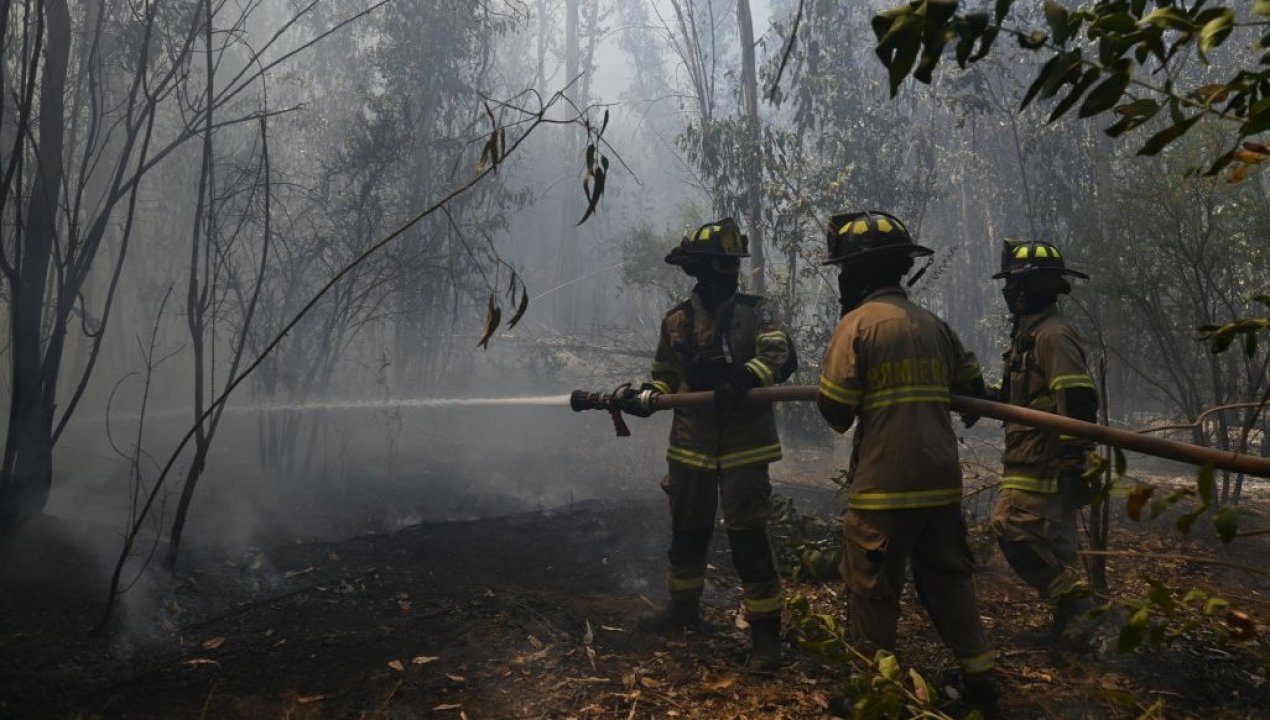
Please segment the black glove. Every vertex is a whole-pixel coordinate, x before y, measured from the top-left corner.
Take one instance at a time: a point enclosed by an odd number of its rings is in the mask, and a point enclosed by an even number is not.
[[[1094,483],[1084,477],[1084,463],[1065,460],[1059,471],[1058,480],[1058,491],[1066,510],[1078,510],[1089,505],[1097,493]]]
[[[990,400],[996,400],[996,393],[995,389],[986,387],[982,377],[977,377],[972,382],[970,396]],[[981,416],[971,413],[961,413],[960,416],[961,421],[966,429],[970,429],[977,423]]]
[[[750,389],[760,385],[758,378],[745,367],[740,367],[716,385],[713,398],[714,406],[718,412],[725,413],[733,411],[740,407],[745,393]]]
[[[628,387],[618,400],[618,406],[621,411],[630,415],[643,418],[651,416],[656,410],[656,398],[660,393],[653,384],[645,383],[639,389]]]

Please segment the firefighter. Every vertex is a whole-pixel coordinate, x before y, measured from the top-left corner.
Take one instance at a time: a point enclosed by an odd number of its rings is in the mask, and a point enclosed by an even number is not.
[[[842,315],[825,354],[818,396],[818,409],[832,428],[842,434],[855,425],[844,528],[843,569],[849,596],[849,630],[856,647],[869,653],[896,648],[900,601],[907,565],[911,567],[918,597],[943,640],[957,659],[967,702],[991,712],[998,698],[993,655],[978,611],[973,576],[975,562],[966,540],[967,531],[961,512],[962,478],[955,435],[949,415],[951,393],[982,395],[984,390],[979,363],[944,321],[910,301],[900,284],[918,258],[934,252],[914,242],[903,223],[885,212],[871,211],[835,215],[828,225],[828,265],[839,265],[838,280]],[[850,717],[850,699],[836,698],[829,707],[834,713]]]
[[[1093,444],[1049,430],[1006,423],[1002,491],[991,522],[1001,550],[1014,571],[1049,603],[1054,614],[1045,639],[1058,641],[1071,621],[1095,606],[1076,569],[1078,544],[1075,515],[1091,500],[1095,490],[1082,476]],[[1088,279],[1087,275],[1067,268],[1058,247],[1049,242],[1006,240],[999,270],[992,278],[1006,280],[1002,293],[1014,323],[1001,383],[993,389],[997,400],[1096,423],[1098,402],[1079,335],[1057,306],[1057,297],[1072,290],[1066,276]]]
[[[735,567],[740,578],[751,635],[750,669],[772,671],[780,665],[782,589],[765,525],[771,510],[768,466],[783,455],[771,405],[742,405],[743,395],[751,388],[771,386],[787,380],[797,367],[796,351],[787,333],[771,321],[761,297],[737,293],[741,258],[748,257],[748,240],[732,218],[703,225],[685,238],[665,259],[697,280],[689,299],[670,310],[663,320],[652,370],[652,382],[627,394],[624,410],[643,417],[649,413],[649,397],[657,393],[713,390],[713,406],[675,409],[667,455],[669,470],[661,485],[669,497],[672,530],[667,577],[670,601],[660,612],[642,619],[640,628],[654,633],[700,628],[700,601],[704,588],[707,552],[715,524],[717,506],[721,505]]]

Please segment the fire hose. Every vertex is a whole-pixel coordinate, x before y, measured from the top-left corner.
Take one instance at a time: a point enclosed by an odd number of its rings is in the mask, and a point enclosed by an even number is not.
[[[952,395],[950,407],[951,411],[1046,429],[1139,453],[1195,465],[1211,464],[1215,468],[1270,479],[1270,459],[1139,434],[1130,430],[1091,423],[1047,412],[976,398]],[[630,432],[622,417],[621,401],[628,386],[620,386],[611,393],[595,393],[579,390],[571,395],[571,408],[576,411],[602,410],[610,413],[618,436],[629,436]],[[817,386],[783,386],[752,389],[745,394],[743,402],[750,404],[815,401],[818,395]],[[713,403],[713,393],[708,391],[666,394],[648,393],[642,399],[650,411],[709,405]]]

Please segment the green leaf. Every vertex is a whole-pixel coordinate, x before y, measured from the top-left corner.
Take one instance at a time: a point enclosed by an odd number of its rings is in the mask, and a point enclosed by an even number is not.
[[[933,698],[927,681],[914,669],[909,668],[909,678],[913,686],[913,694],[925,704],[929,705]]]
[[[1203,506],[1207,506],[1211,504],[1215,494],[1215,483],[1214,466],[1211,460],[1204,464],[1199,471],[1197,477],[1197,490]]]
[[[1101,72],[1096,66],[1087,70],[1064,98],[1058,104],[1046,121],[1052,123],[1060,117],[1077,102],[1080,98],[1100,77]]]
[[[995,5],[995,21],[999,26],[1009,13],[1014,1],[1015,0],[996,0]]]
[[[1234,9],[1224,8],[1219,11],[1217,16],[1205,23],[1200,31],[1197,48],[1201,58],[1206,58],[1207,53],[1221,44],[1232,33],[1235,16]]]
[[[1168,590],[1160,581],[1153,579],[1148,579],[1147,582],[1149,586],[1148,599],[1158,608],[1164,613],[1169,614],[1173,612],[1176,607],[1176,603]]]
[[[904,14],[896,17],[879,41],[875,51],[882,63],[888,70],[891,97],[896,95],[901,84],[914,65],[921,47],[921,28],[916,17],[911,14]]]
[[[1122,449],[1117,446],[1112,446],[1114,461],[1114,472],[1117,477],[1123,477],[1127,470],[1127,461]]]
[[[1065,43],[1068,37],[1068,10],[1061,4],[1052,0],[1047,0],[1044,4],[1044,13],[1055,43],[1061,45]]]
[[[1116,12],[1102,15],[1090,25],[1090,29],[1094,34],[1117,33],[1131,33],[1138,29],[1138,25],[1133,16],[1126,12]]]
[[[894,654],[885,650],[878,650],[875,656],[875,661],[878,674],[887,679],[894,680],[899,677],[901,669],[898,660]]]
[[[928,40],[925,44],[921,54],[921,59],[913,73],[913,77],[920,82],[927,84],[931,83],[934,70],[941,59],[945,43],[942,32],[935,40]]]
[[[1020,106],[1021,110],[1026,108],[1038,94],[1043,87],[1053,78],[1056,83],[1066,69],[1064,62],[1065,54],[1058,53],[1045,63],[1026,92]]]
[[[1130,74],[1126,72],[1117,72],[1102,82],[1091,91],[1078,112],[1078,116],[1082,118],[1093,116],[1111,109],[1124,93],[1130,83]]]
[[[1176,522],[1176,528],[1178,532],[1184,535],[1188,535],[1192,529],[1195,522],[1198,518],[1202,511],[1193,511],[1179,516]]]
[[[1146,608],[1142,608],[1131,617],[1128,623],[1121,628],[1118,646],[1120,652],[1131,652],[1137,649],[1142,643],[1146,636],[1150,615]]]
[[[1161,106],[1158,102],[1150,98],[1142,98],[1126,104],[1117,106],[1114,109],[1115,113],[1123,116],[1139,118],[1147,118],[1151,117],[1158,112]]]
[[[1197,114],[1191,117],[1169,126],[1150,137],[1137,154],[1145,156],[1155,156],[1169,144],[1183,135],[1201,118],[1203,114]]]
[[[968,62],[975,62],[982,59],[987,56],[990,51],[995,40],[999,33],[999,28],[995,27],[991,27],[983,33],[978,50],[968,58]]]
[[[1170,507],[1174,505],[1184,497],[1189,494],[1194,494],[1194,490],[1187,488],[1182,488],[1175,491],[1164,497],[1154,500],[1151,505],[1150,512],[1150,518],[1154,519],[1160,516]]]
[[[1193,32],[1199,28],[1190,17],[1183,11],[1171,6],[1163,6],[1153,11],[1138,22],[1138,26],[1153,26],[1161,28],[1186,32]]]
[[[1225,612],[1229,607],[1229,601],[1216,597],[1208,599],[1204,609],[1204,614],[1209,616]]]
[[[1252,10],[1253,13],[1264,16],[1270,16],[1270,0],[1254,0]]]
[[[1227,505],[1221,509],[1214,519],[1214,524],[1221,542],[1228,544],[1233,541],[1238,531],[1239,519],[1239,513],[1237,507],[1231,505]]]
[[[1044,31],[1036,30],[1031,33],[1026,35],[1018,34],[1018,41],[1021,48],[1032,50],[1042,49],[1047,39],[1047,35]]]
[[[1233,162],[1236,152],[1235,150],[1231,150],[1218,157],[1204,173],[1204,177],[1214,177]]]

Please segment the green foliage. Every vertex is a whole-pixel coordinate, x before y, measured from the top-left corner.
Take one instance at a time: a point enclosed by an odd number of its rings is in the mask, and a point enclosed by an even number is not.
[[[1223,324],[1208,324],[1198,327],[1202,338],[1210,343],[1211,353],[1218,354],[1225,352],[1237,340],[1241,339],[1246,356],[1250,358],[1254,356],[1258,348],[1258,333],[1270,329],[1270,317],[1237,319]],[[1252,300],[1270,308],[1270,295],[1260,294],[1253,297]]]
[[[790,578],[807,582],[825,582],[838,579],[840,575],[840,564],[842,557],[842,537],[841,526],[836,517],[831,519],[817,513],[809,514],[799,511],[791,497],[777,495],[773,497],[773,513],[767,525],[777,551],[779,565]]]
[[[827,663],[848,668],[851,672],[845,684],[844,694],[853,700],[853,718],[873,720],[900,720],[908,718],[929,718],[937,720],[952,720],[935,706],[936,694],[922,675],[912,668],[905,670],[892,652],[880,650],[871,658],[861,653],[850,644],[845,626],[835,616],[813,612],[808,599],[802,595],[791,598],[788,607],[799,645]]]
[[[1132,520],[1141,521],[1146,502],[1150,501],[1148,519],[1155,520],[1187,498],[1193,498],[1197,500],[1175,519],[1175,530],[1184,535],[1189,535],[1198,520],[1213,509],[1217,491],[1213,465],[1209,462],[1198,471],[1195,486],[1178,488],[1161,497],[1154,497],[1157,487],[1146,483],[1139,483],[1130,489],[1126,503],[1126,512]],[[1231,543],[1238,533],[1239,517],[1236,506],[1222,506],[1213,513],[1213,524],[1218,537],[1224,543]]]
[[[1229,180],[1239,182],[1268,156],[1264,145],[1239,142],[1270,130],[1270,34],[1247,43],[1262,51],[1258,63],[1226,72],[1223,82],[1192,83],[1184,69],[1191,54],[1203,65],[1240,29],[1246,34],[1264,31],[1265,21],[1240,16],[1235,8],[1216,3],[1185,3],[1178,0],[1101,0],[1074,10],[1053,0],[1044,3],[1044,29],[1013,19],[1013,0],[998,0],[993,17],[985,12],[959,12],[959,3],[946,0],[916,0],[878,13],[873,20],[877,55],[888,70],[892,96],[908,76],[929,84],[947,43],[956,41],[955,61],[962,68],[988,55],[998,34],[1013,35],[1024,50],[1049,54],[1021,102],[1024,108],[1035,99],[1046,100],[1061,96],[1048,119],[1052,123],[1080,103],[1079,116],[1085,118],[1112,112],[1121,117],[1105,131],[1114,138],[1139,127],[1167,106],[1169,122],[1143,143],[1138,154],[1154,156],[1186,133],[1205,115],[1238,124],[1235,140],[1208,168],[1210,176],[1235,163]],[[1251,14],[1264,17],[1270,14],[1266,3],[1255,3]]]
[[[1181,594],[1171,590],[1158,580],[1149,578],[1147,595],[1121,602],[1122,607],[1129,612],[1128,619],[1119,630],[1118,651],[1128,653],[1147,647],[1157,650],[1184,638],[1195,638],[1201,635],[1216,636],[1224,641],[1237,640],[1242,627],[1240,619],[1243,614],[1230,608],[1229,602],[1197,588],[1193,588]]]

